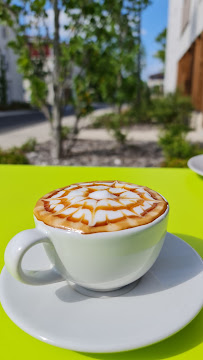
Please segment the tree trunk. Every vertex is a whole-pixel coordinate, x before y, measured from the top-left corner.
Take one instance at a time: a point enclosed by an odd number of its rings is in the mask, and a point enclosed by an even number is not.
[[[62,150],[61,127],[61,108],[60,89],[60,85],[59,81],[60,75],[60,65],[59,60],[60,54],[59,23],[59,19],[60,11],[58,6],[59,0],[53,0],[54,16],[54,30],[53,51],[54,57],[53,80],[53,87],[54,97],[53,101],[52,120],[52,141],[51,154],[53,159],[59,159],[61,156]]]
[[[117,92],[118,94],[120,90],[122,85],[122,76],[120,70],[117,76]],[[121,114],[122,104],[120,103],[120,99],[119,102],[117,105],[117,113],[120,115]]]
[[[80,118],[81,117],[76,114],[74,127],[73,128],[70,135],[70,139],[67,143],[65,151],[66,155],[70,154],[78,139],[79,128],[78,127],[80,119]]]
[[[122,108],[122,104],[119,104],[117,107],[117,112],[120,116]]]
[[[137,88],[136,101],[136,105],[138,106],[140,105],[141,97],[141,21],[142,5],[140,1],[139,0],[138,5],[137,11],[138,17],[137,31],[138,43],[138,49],[137,66]]]
[[[76,89],[76,87],[74,79],[72,79],[72,93],[74,101],[75,118],[75,122],[70,134],[69,140],[67,143],[65,153],[67,154],[71,153],[71,151],[77,140],[78,132],[79,134],[79,129],[78,127],[81,116],[80,111],[80,105]]]

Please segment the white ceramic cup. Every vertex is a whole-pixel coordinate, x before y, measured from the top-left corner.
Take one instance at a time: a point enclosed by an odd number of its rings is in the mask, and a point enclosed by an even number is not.
[[[80,286],[93,290],[104,291],[109,291],[117,289],[129,284],[140,278],[149,270],[156,260],[164,243],[167,227],[169,207],[167,207],[166,211],[155,220],[148,224],[120,231],[89,234],[81,234],[77,232],[60,229],[49,226],[34,218],[36,226],[36,228],[23,231],[13,237],[7,246],[5,253],[5,264],[7,269],[13,277],[22,282],[32,285],[43,285],[65,280],[69,280]],[[30,271],[22,268],[21,263],[24,255],[30,248],[39,243],[43,243],[51,264],[50,270],[42,271]]]

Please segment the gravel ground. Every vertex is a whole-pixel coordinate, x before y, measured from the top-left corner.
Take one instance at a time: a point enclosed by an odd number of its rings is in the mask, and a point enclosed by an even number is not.
[[[69,156],[65,157],[59,161],[53,161],[50,156],[50,142],[37,145],[35,151],[27,154],[27,156],[31,164],[36,165],[58,165],[67,166],[71,165],[76,166],[113,166],[136,167],[159,167],[164,159],[161,150],[155,142],[137,143],[130,142],[126,145],[122,147],[118,146],[115,141],[108,141],[82,140],[78,140]]]

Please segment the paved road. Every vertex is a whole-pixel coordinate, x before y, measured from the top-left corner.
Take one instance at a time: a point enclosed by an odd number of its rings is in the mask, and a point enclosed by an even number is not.
[[[45,117],[41,112],[36,110],[30,111],[25,110],[27,111],[21,111],[13,112],[11,115],[11,112],[3,114],[1,112],[0,121],[0,131],[1,133],[10,131],[16,129],[42,123],[47,121]],[[74,113],[72,108],[67,108],[64,112],[65,117],[66,116],[73,115]]]
[[[29,125],[37,124],[47,121],[41,113],[37,111],[32,111],[34,112],[24,112],[21,114],[11,115],[1,116],[0,119],[0,132],[3,133],[22,127],[31,126]]]
[[[22,111],[10,112],[0,112],[0,133],[2,134],[6,132],[24,127],[30,126],[47,122],[47,121],[42,113],[36,110],[29,111],[27,110]],[[74,112],[72,107],[71,106],[67,106],[64,110],[63,117],[74,115]],[[104,104],[95,104],[94,106],[94,110],[101,109],[108,107]]]

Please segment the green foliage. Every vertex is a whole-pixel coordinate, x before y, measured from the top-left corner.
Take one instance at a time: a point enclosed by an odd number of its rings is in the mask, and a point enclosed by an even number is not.
[[[14,147],[14,148],[8,150],[4,150],[0,149],[0,164],[29,164],[29,162],[25,155],[23,151],[19,148]]]
[[[106,128],[113,136],[118,143],[123,144],[126,142],[127,134],[127,132],[125,131],[129,124],[129,118],[127,114],[123,113],[118,114],[114,113],[109,113],[111,114],[107,114],[100,116],[99,116],[94,120],[93,127],[96,128]]]
[[[111,129],[113,133],[113,135],[115,139],[119,144],[124,145],[126,141],[127,135],[123,133],[121,129],[120,128],[119,123],[115,122],[113,123],[112,124],[112,129]]]
[[[162,167],[181,168],[187,168],[187,164],[188,160],[186,159],[182,159],[174,158],[172,159],[165,160],[162,164]]]
[[[131,120],[130,124],[137,123],[150,123],[152,122],[151,115],[151,109],[152,105],[151,96],[151,92],[146,83],[142,82],[140,88],[140,100],[138,104],[134,102],[128,113],[132,120]]]
[[[123,122],[123,117],[118,114],[114,114],[114,116],[112,116],[106,124],[107,130],[109,130],[113,135],[116,141],[122,145],[126,142],[127,133],[126,135],[123,130],[122,125],[125,125],[121,122]]]
[[[132,125],[137,124],[152,124],[151,114],[151,110],[152,104],[150,96],[150,91],[146,84],[143,81],[141,91],[141,100],[139,106],[137,106],[134,104],[127,109],[121,111],[117,114],[111,113],[96,117],[93,124],[93,128],[100,128],[104,127],[108,129],[113,122],[112,128],[114,125],[115,120],[118,127],[119,126],[127,131]]]
[[[67,138],[70,133],[70,128],[66,126],[62,126],[61,129],[61,136],[62,140],[68,139]]]
[[[163,96],[163,86],[161,85],[156,85],[152,88],[151,89],[151,95],[157,98],[158,97]]]
[[[33,76],[30,83],[31,97],[31,103],[36,106],[40,108],[42,108],[43,104],[46,103],[47,94],[48,92],[47,85],[44,80],[39,78],[40,77]]]
[[[72,103],[75,109],[76,115],[78,118],[86,116],[90,113],[91,113],[93,109],[92,104],[93,100],[92,95],[92,90],[91,90],[88,77],[85,76],[83,82],[81,80],[81,74],[79,74],[73,78],[72,100]]]
[[[185,167],[189,158],[197,154],[197,147],[189,143],[186,139],[186,134],[190,131],[189,122],[190,115],[193,108],[190,99],[186,97],[182,97],[180,93],[176,93],[174,94],[170,94],[164,97],[154,99],[152,102],[151,116],[155,119],[157,123],[162,124],[163,128],[159,140],[159,144],[162,148],[165,156],[164,166]]]
[[[134,105],[124,111],[120,111],[117,113],[111,113],[100,116],[95,118],[93,125],[94,128],[105,128],[111,133],[118,143],[123,144],[127,141],[127,134],[132,126],[135,124],[151,123],[151,119],[150,115],[151,115],[150,109],[151,105],[150,94],[149,90],[146,84],[142,83],[141,101],[138,107]]]
[[[176,157],[167,157],[163,163],[162,166],[165,167],[178,167],[185,168],[187,167],[187,163],[190,157],[198,155],[203,154],[203,150],[199,145],[195,144],[191,144],[186,141],[185,140],[185,145],[183,141],[182,148],[182,150],[180,146],[179,152],[182,156],[185,155],[185,157],[184,158]]]
[[[140,23],[141,13],[151,2],[147,0],[126,0],[101,1],[92,1],[72,0],[60,2],[64,11],[69,15],[70,23],[63,28],[69,31],[68,41],[61,41],[59,45],[60,51],[59,63],[60,67],[60,75],[58,79],[58,85],[62,87],[67,76],[72,77],[72,83],[74,88],[72,92],[72,98],[69,99],[75,107],[77,116],[87,115],[92,109],[90,104],[95,98],[110,103],[115,103],[119,106],[126,102],[131,102],[136,93],[137,63],[143,51],[140,41],[138,29]],[[47,17],[48,2],[44,0],[28,0],[25,7],[22,1],[17,3],[13,0],[6,0],[0,6],[0,19],[12,27],[17,35],[14,41],[9,43],[18,56],[18,64],[19,70],[30,83],[31,100],[34,105],[41,107],[46,104],[47,94],[47,79],[51,75],[48,70],[45,71],[46,56],[45,45],[51,47],[53,42],[48,32],[46,37],[42,36],[41,28]],[[34,30],[37,35],[31,38],[26,35]],[[77,66],[82,70],[79,74],[75,74],[74,67]],[[38,55],[31,57],[31,48]],[[36,22],[26,20],[30,16]]]
[[[181,159],[188,159],[195,154],[195,150],[194,146],[187,141],[186,141],[185,137],[182,133],[178,133],[174,135],[174,133],[173,129],[167,129],[164,135],[160,137],[159,142],[160,146],[162,147],[165,155],[167,159],[172,159],[176,158]]]
[[[154,55],[154,57],[158,59],[164,64],[165,64],[166,48],[166,42],[167,32],[167,28],[166,28],[159,34],[158,35],[155,40],[160,47],[160,48]]]
[[[101,2],[89,2],[79,1],[81,12],[74,15],[74,20],[78,23],[83,25],[78,34],[70,40],[70,46],[72,49],[72,55],[76,64],[81,67],[84,71],[80,73],[80,82],[84,77],[89,89],[92,90],[92,99],[101,101],[112,104],[113,103],[120,107],[125,103],[130,103],[136,98],[137,84],[138,58],[143,52],[139,37],[138,28],[140,21],[140,12],[151,2],[146,0],[144,1],[130,0],[127,2],[123,0],[119,1],[113,0],[111,2],[107,1]],[[69,8],[75,6],[73,1],[66,6]],[[87,17],[89,21],[86,23],[81,19]],[[85,38],[82,34],[86,34]]]
[[[189,117],[193,108],[190,98],[182,96],[177,91],[176,93],[167,95],[163,97],[153,99],[152,101],[150,113],[151,117],[155,119],[158,124],[163,124],[165,128],[170,127],[171,124],[175,124],[181,128],[183,128],[186,132],[190,130],[188,124]]]
[[[31,152],[34,151],[37,144],[37,142],[35,138],[30,138],[19,148],[21,149],[23,153]]]
[[[152,2],[148,0],[117,0],[107,1],[87,0],[74,0],[58,2],[59,12],[64,11],[68,16],[69,20],[64,27],[60,23],[63,34],[66,29],[68,34],[58,41],[58,37],[50,35],[45,25],[48,16],[48,12],[54,3],[44,0],[31,0],[25,1],[5,0],[0,5],[0,20],[12,27],[16,35],[15,40],[10,43],[18,58],[18,67],[24,78],[28,80],[30,84],[31,100],[34,105],[41,108],[53,125],[55,112],[47,106],[48,84],[54,84],[54,108],[58,110],[68,102],[73,104],[77,120],[81,117],[86,115],[92,111],[92,102],[97,100],[115,104],[120,108],[125,103],[133,102],[140,87],[140,66],[144,51],[141,42],[140,28],[142,11]],[[111,126],[115,135],[121,143],[125,141],[125,137],[119,129],[120,119],[112,119]],[[60,49],[54,52],[54,72],[48,68],[46,48]],[[56,130],[51,132],[55,135],[55,144],[59,142],[60,137]],[[55,129],[60,129],[60,116],[56,116],[58,123]],[[71,87],[69,92],[65,90],[67,85]],[[65,92],[69,94],[68,99],[63,96]],[[54,34],[57,34],[56,20]],[[34,32],[36,36],[28,36]]]
[[[47,77],[49,74],[49,72],[44,70],[46,60],[45,45],[44,40],[40,39],[37,37],[32,39],[30,44],[28,41],[28,38],[24,35],[17,35],[15,41],[10,41],[9,45],[18,56],[17,64],[19,71],[25,79],[29,80],[29,88],[31,95],[30,99],[32,104],[38,108],[42,108],[45,103],[46,105],[48,90]],[[32,51],[36,51],[39,55],[32,58],[30,52],[30,46],[32,47]]]
[[[29,164],[29,162],[26,156],[26,153],[34,151],[37,143],[35,138],[30,138],[20,147],[14,147],[10,149],[6,150],[4,150],[0,149],[0,164]]]
[[[118,113],[111,112],[113,113],[109,113],[99,116],[98,116],[94,119],[93,126],[95,128],[104,128],[108,129],[112,126],[108,124],[110,124],[114,122],[115,120],[123,126],[127,126],[128,124],[128,116],[126,116],[126,113],[116,114]]]

